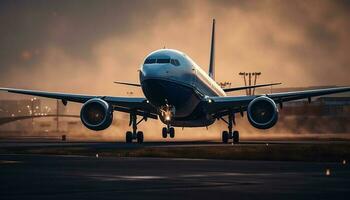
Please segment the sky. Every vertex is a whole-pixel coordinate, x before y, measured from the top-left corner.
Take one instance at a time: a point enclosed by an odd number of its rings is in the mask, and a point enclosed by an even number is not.
[[[349,77],[350,67],[350,1],[340,0],[296,0],[292,1],[282,0],[252,0],[248,1],[200,0],[175,1],[171,0],[117,0],[113,1],[103,0],[82,0],[8,1],[2,0],[0,4],[0,87],[15,87],[19,88],[106,95],[127,95],[127,91],[133,91],[135,95],[142,96],[142,90],[113,84],[115,80],[134,82],[138,83],[138,70],[147,54],[163,47],[175,49],[185,52],[200,66],[207,71],[209,60],[211,20],[216,18],[216,78],[218,82],[231,81],[233,86],[239,86],[244,84],[238,72],[263,72],[258,83],[282,82],[284,87],[294,87],[324,85],[350,85]]]

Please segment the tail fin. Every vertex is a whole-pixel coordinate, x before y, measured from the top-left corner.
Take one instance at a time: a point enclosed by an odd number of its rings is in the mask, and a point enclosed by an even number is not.
[[[212,29],[211,42],[210,56],[209,69],[209,75],[214,81],[215,79],[215,19],[213,19]]]

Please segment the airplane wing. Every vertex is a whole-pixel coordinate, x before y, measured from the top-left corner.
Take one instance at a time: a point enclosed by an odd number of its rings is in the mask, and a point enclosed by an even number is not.
[[[157,110],[153,106],[149,104],[146,98],[140,97],[124,97],[102,96],[85,95],[79,94],[71,94],[67,93],[49,92],[43,91],[29,90],[9,88],[0,88],[0,91],[6,91],[12,93],[22,94],[50,98],[56,99],[60,99],[65,105],[68,101],[80,103],[84,103],[89,100],[93,98],[100,98],[104,100],[113,106],[114,110],[129,113],[133,112],[139,115],[152,118],[157,119]]]
[[[213,114],[216,117],[221,117],[227,115],[231,112],[236,113],[246,111],[247,107],[252,100],[258,97],[263,95],[254,95],[252,96],[237,96],[215,97],[210,97],[211,103],[208,103],[207,109],[209,113]],[[310,102],[312,97],[313,97],[331,94],[338,93],[346,92],[350,91],[350,87],[340,87],[336,88],[329,88],[325,89],[307,90],[303,91],[287,92],[268,94],[264,95],[274,100],[276,104],[285,102],[290,101],[302,99],[309,99]]]

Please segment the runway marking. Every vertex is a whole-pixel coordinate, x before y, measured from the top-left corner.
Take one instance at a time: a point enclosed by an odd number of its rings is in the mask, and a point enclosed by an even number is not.
[[[220,173],[216,174],[216,176],[272,176],[272,174],[266,173]]]
[[[22,161],[18,161],[8,160],[0,160],[0,164],[13,164],[22,163]]]
[[[208,177],[208,175],[200,174],[187,174],[185,175],[180,175],[180,177],[187,178],[191,178],[194,177],[192,178],[199,177]]]
[[[118,176],[125,179],[134,180],[141,180],[156,179],[163,179],[167,177],[157,176]]]
[[[86,177],[88,177],[99,180],[106,181],[112,181],[129,180],[135,181],[138,180],[147,180],[162,179],[166,179],[169,177],[159,176],[128,176],[122,175],[118,176],[118,175],[113,176],[107,175],[89,175]]]

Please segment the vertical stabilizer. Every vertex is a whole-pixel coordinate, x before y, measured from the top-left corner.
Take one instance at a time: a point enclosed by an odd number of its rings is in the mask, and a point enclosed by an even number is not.
[[[209,75],[214,81],[215,79],[215,19],[213,19],[212,29],[211,42],[210,56],[209,69]]]

